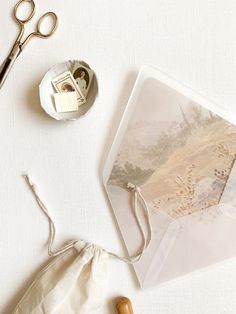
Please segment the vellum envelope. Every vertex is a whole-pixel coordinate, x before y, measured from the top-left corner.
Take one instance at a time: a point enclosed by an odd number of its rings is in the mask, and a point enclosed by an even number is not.
[[[142,238],[133,214],[130,193],[126,188],[127,183],[131,182],[139,186],[150,210],[153,229],[153,234],[151,243],[140,262],[134,265],[137,276],[142,287],[150,287],[232,257],[236,255],[236,203],[235,199],[236,181],[236,169],[234,165],[236,153],[236,133],[235,118],[230,117],[217,105],[207,100],[159,71],[148,67],[143,67],[139,74],[116,136],[104,168],[104,184],[127,248],[130,255],[134,254],[141,248]]]

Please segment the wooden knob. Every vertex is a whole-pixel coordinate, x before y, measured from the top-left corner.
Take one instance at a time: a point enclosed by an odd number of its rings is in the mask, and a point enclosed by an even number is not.
[[[120,298],[119,298],[116,303],[117,314],[133,314],[132,304],[130,300],[128,298],[124,297]]]

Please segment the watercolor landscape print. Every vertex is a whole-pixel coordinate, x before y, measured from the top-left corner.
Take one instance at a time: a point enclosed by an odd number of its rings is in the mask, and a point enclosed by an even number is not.
[[[120,145],[108,182],[110,187],[116,187],[112,193],[118,193],[119,189],[126,189],[127,183],[131,182],[141,187],[142,192],[149,205],[158,210],[163,211],[173,218],[190,215],[198,211],[202,211],[211,206],[218,204],[235,160],[236,154],[236,126],[209,111],[156,79],[150,78],[143,85],[127,129]]]

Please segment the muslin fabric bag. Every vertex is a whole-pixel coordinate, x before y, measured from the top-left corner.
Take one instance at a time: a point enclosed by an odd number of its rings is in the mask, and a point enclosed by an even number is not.
[[[108,282],[108,263],[109,257],[114,257],[131,264],[138,262],[142,257],[151,240],[152,229],[147,205],[140,192],[139,188],[129,183],[128,188],[133,190],[134,194],[134,214],[143,239],[143,244],[140,253],[131,258],[124,258],[103,249],[95,245],[82,240],[78,240],[71,242],[58,251],[53,251],[52,247],[55,236],[55,226],[51,217],[46,207],[38,195],[35,185],[32,184],[28,176],[24,175],[25,179],[34,195],[38,204],[48,219],[50,230],[48,246],[48,252],[53,258],[49,264],[40,272],[26,292],[22,299],[21,299],[13,313],[18,314],[90,314],[102,313]],[[138,199],[142,204],[147,221],[150,234],[148,241],[138,211]]]
[[[106,293],[107,279],[108,272],[107,270],[108,254],[103,250],[93,245],[88,245],[82,241],[77,241],[73,247],[52,260],[50,264],[46,268],[41,271],[13,313],[20,314],[33,314],[56,313],[60,314],[71,313],[99,313],[102,307],[102,301]]]

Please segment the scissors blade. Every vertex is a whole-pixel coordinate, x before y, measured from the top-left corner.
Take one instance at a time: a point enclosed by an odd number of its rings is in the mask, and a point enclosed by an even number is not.
[[[0,90],[3,85],[11,69],[15,62],[15,61],[21,52],[22,51],[21,46],[17,43],[16,43],[13,48],[9,55],[1,67],[0,72]]]

